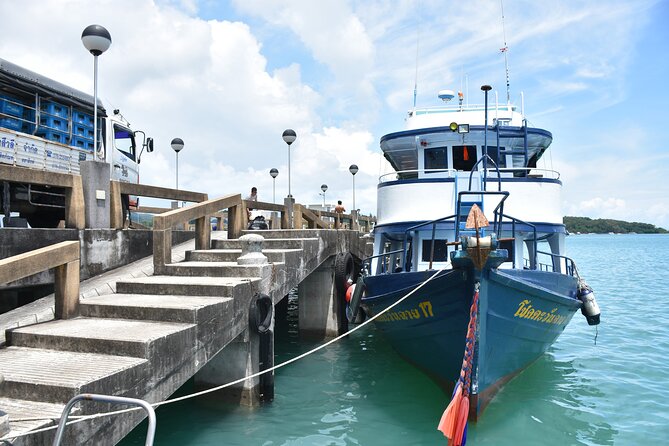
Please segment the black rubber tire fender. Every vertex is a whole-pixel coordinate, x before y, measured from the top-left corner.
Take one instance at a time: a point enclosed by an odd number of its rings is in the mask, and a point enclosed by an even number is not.
[[[271,298],[265,294],[256,293],[251,300],[249,311],[249,323],[252,329],[261,334],[267,333],[271,327],[273,312],[273,303]]]
[[[338,296],[344,299],[347,288],[347,283],[349,279],[354,283],[356,278],[355,267],[353,257],[349,252],[336,254],[335,263],[335,271],[334,275],[335,285]]]

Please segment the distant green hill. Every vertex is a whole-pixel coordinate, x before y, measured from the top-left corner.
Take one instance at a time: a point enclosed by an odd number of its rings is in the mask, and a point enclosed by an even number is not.
[[[585,217],[578,217],[564,216],[564,223],[569,233],[611,233],[637,233],[641,234],[662,233],[669,233],[666,229],[654,226],[650,224],[637,222],[628,222],[610,219],[592,219]]]

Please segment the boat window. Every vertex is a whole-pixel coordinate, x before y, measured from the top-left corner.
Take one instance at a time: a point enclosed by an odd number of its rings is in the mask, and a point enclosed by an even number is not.
[[[447,153],[445,146],[440,148],[430,148],[424,150],[424,168],[427,172],[427,170],[433,170],[425,173],[435,173],[440,172],[432,169],[447,169],[448,167]]]
[[[457,170],[464,171],[471,171],[477,160],[477,151],[475,145],[462,145],[460,146],[453,146],[453,168]]]
[[[500,146],[499,151],[499,158],[498,155],[497,146],[487,146],[487,153],[497,165],[500,168],[506,167],[506,158],[504,154],[504,147]],[[491,164],[489,160],[486,160],[487,167],[493,168],[492,162]]]
[[[114,125],[114,142],[115,148],[132,160],[135,161],[135,142],[133,132],[127,129],[117,125]]]
[[[434,239],[434,253],[431,261],[438,262],[444,262],[448,261],[448,252],[447,239]],[[432,249],[432,239],[428,239],[426,240],[422,240],[422,262],[429,262],[431,257]]]

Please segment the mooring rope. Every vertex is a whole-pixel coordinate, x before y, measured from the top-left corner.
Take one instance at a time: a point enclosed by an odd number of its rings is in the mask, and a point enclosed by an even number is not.
[[[480,283],[476,282],[474,286],[474,293],[470,310],[470,316],[466,338],[465,348],[460,375],[456,384],[451,401],[444,412],[437,428],[447,437],[449,446],[463,446],[466,444],[467,422],[469,411],[469,396],[471,388],[471,376],[474,364],[473,359],[476,341],[476,332]]]
[[[313,354],[321,350],[366,326],[401,303],[431,281],[448,267],[437,270],[437,271],[401,298],[374,316],[366,320],[352,329],[336,337],[329,341],[295,357],[262,371],[244,377],[219,386],[161,402],[150,404],[154,408],[200,396],[220,390],[273,371],[286,366]],[[73,421],[68,421],[66,426],[72,425],[80,422],[108,416],[126,413],[141,409],[140,406],[116,411],[99,413],[82,416],[69,417]],[[59,426],[50,426],[23,433],[2,437],[0,438],[0,442],[10,440],[51,430],[55,430]],[[61,418],[45,418],[34,418],[10,419],[10,423],[17,422],[51,420],[55,422]]]

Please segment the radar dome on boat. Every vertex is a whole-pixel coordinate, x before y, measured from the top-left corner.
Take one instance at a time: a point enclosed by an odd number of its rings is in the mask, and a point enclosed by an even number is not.
[[[450,90],[446,89],[444,90],[440,90],[438,93],[438,97],[444,101],[445,102],[447,102],[454,98],[455,94],[453,90]]]

